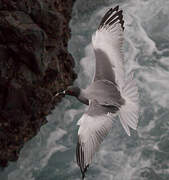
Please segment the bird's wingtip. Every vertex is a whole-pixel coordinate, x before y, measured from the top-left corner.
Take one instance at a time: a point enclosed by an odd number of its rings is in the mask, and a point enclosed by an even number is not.
[[[118,5],[113,9],[116,11],[120,10],[119,9],[119,5]]]
[[[118,5],[116,6],[114,7],[116,8],[110,8],[105,14],[102,19],[98,28],[99,29],[100,29],[105,26],[106,28],[106,25],[110,25],[111,26],[119,20],[119,24],[120,23],[123,30],[124,30],[124,25],[123,14],[123,10],[121,10],[119,9],[119,5]]]
[[[90,165],[86,165],[83,172],[82,173],[82,180],[84,180],[85,176],[85,172],[86,173],[89,166]]]
[[[86,173],[89,166],[89,164],[85,165],[84,162],[84,151],[82,146],[80,142],[80,140],[79,138],[76,149],[76,153],[77,163],[80,168],[82,175],[82,180],[85,178],[85,173]]]

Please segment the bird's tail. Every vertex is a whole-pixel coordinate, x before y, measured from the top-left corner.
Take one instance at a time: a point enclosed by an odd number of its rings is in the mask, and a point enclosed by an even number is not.
[[[127,134],[130,136],[130,132],[129,127],[136,130],[138,122],[139,110],[139,99],[138,90],[135,81],[133,79],[133,73],[129,74],[127,79],[121,91],[122,96],[125,101],[125,104],[121,106],[120,110],[120,114],[119,115],[121,123]]]

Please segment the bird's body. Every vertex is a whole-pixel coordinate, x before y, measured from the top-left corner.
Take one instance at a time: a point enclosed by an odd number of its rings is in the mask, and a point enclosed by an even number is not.
[[[94,154],[103,140],[107,135],[112,127],[112,121],[115,115],[119,115],[121,123],[125,130],[130,137],[130,133],[129,126],[133,129],[137,129],[138,117],[138,91],[135,83],[132,74],[126,75],[125,74],[123,63],[123,55],[122,51],[124,23],[122,13],[122,12],[117,5],[114,9],[111,8],[105,15],[102,20],[96,32],[92,37],[92,42],[95,54],[96,64],[95,74],[92,83],[85,89],[81,89],[77,87],[73,87],[69,88],[65,91],[65,94],[75,96],[78,100],[87,105],[89,105],[88,109],[80,119],[78,122],[79,127],[78,134],[78,139],[76,151],[77,164],[78,164],[81,170],[83,179],[91,161]]]

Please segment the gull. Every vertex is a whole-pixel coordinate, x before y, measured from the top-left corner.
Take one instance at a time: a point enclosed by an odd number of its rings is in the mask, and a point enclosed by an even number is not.
[[[78,121],[77,125],[79,125],[78,136],[78,140],[76,150],[76,155],[77,163],[80,168],[82,175],[82,179],[85,179],[85,174],[89,166],[96,151],[98,151],[99,146],[108,134],[112,127],[112,121],[117,114],[124,129],[128,136],[130,136],[130,128],[136,130],[138,122],[139,112],[139,107],[138,103],[139,99],[138,90],[135,82],[133,78],[133,73],[125,74],[124,66],[123,61],[123,49],[122,51],[123,42],[124,22],[123,17],[122,10],[119,10],[119,5],[114,8],[110,8],[107,12],[103,17],[99,26],[95,33],[92,36],[92,43],[95,55],[95,64],[96,62],[95,73],[92,83],[85,89],[81,89],[78,87],[74,87],[72,86],[57,95],[62,94],[74,96],[81,102],[89,106],[88,109]]]

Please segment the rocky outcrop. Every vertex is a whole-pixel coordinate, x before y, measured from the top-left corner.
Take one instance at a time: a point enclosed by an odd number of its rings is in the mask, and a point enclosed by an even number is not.
[[[45,117],[49,114],[56,104],[61,100],[60,96],[56,98],[55,93],[63,90],[69,85],[71,85],[76,77],[76,75],[73,70],[74,65],[74,61],[71,55],[67,50],[67,44],[70,37],[70,30],[68,24],[71,17],[71,12],[73,4],[73,0],[21,0],[0,0],[0,166],[3,167],[7,166],[8,161],[16,161],[18,158],[20,150],[26,141],[36,135],[42,125],[47,122]]]

